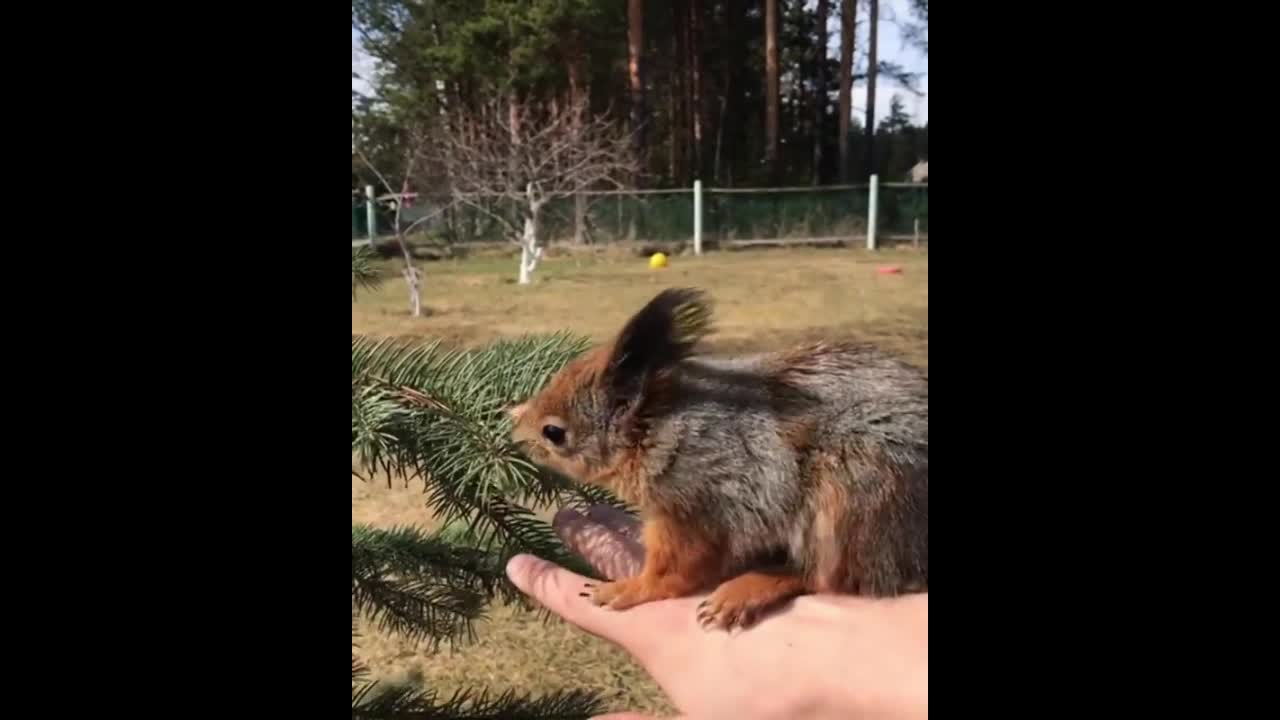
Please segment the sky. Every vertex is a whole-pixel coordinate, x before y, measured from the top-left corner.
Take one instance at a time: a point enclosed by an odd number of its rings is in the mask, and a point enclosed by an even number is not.
[[[888,115],[891,97],[896,93],[901,94],[906,111],[911,115],[914,124],[923,125],[929,121],[929,96],[928,60],[919,50],[904,43],[897,21],[906,22],[911,20],[907,0],[882,0],[879,21],[880,28],[878,51],[882,60],[896,63],[911,72],[922,73],[918,85],[924,96],[917,97],[903,90],[894,83],[882,77],[877,80],[876,113],[878,123]],[[353,28],[351,37],[352,51],[352,71],[366,78],[373,73],[373,61],[361,51],[357,34]],[[830,57],[837,57],[839,52],[838,3],[831,3],[833,11],[828,24],[831,40],[829,47]],[[865,53],[867,46],[866,9],[858,8],[859,33],[855,41],[858,54]],[[854,83],[854,114],[865,118],[866,94],[865,83]],[[352,89],[366,93],[369,88],[364,79],[352,79]]]

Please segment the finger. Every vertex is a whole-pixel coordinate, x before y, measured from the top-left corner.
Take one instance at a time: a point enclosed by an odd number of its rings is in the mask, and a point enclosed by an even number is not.
[[[603,638],[630,650],[635,648],[639,635],[645,632],[652,633],[652,628],[646,630],[643,623],[637,623],[633,617],[596,607],[589,601],[587,586],[595,581],[567,570],[535,556],[522,554],[511,559],[506,566],[507,575],[517,587],[549,610],[589,633]]]
[[[583,515],[572,509],[564,509],[557,513],[553,521],[553,528],[564,543],[607,579],[614,580],[638,575],[643,567],[644,551],[640,543],[615,530],[610,524],[619,521],[606,515],[603,522]]]
[[[640,543],[642,536],[642,524],[637,517],[613,506],[605,504],[598,504],[589,507],[586,514],[589,519],[598,522],[628,538]]]

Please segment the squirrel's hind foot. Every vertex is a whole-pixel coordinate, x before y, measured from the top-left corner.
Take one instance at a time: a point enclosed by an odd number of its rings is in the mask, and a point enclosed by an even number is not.
[[[745,573],[723,583],[705,600],[697,608],[697,620],[704,629],[717,628],[731,631],[735,627],[746,629],[756,623],[765,613],[786,601],[807,591],[803,580],[795,574],[755,571]]]

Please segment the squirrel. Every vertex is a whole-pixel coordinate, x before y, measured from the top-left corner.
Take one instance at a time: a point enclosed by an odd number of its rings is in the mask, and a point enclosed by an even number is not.
[[[711,306],[701,289],[675,288],[662,291],[630,319],[612,341],[585,352],[562,368],[531,398],[509,410],[515,421],[511,436],[531,461],[577,482],[602,486],[639,509],[643,523],[644,563],[638,577],[587,585],[593,603],[619,611],[650,601],[690,596],[715,587],[696,612],[703,628],[744,629],[795,596],[814,593],[842,593],[881,597],[928,590],[928,380],[919,370],[866,344],[816,343],[780,352],[724,359],[695,355],[696,345],[710,332]]]

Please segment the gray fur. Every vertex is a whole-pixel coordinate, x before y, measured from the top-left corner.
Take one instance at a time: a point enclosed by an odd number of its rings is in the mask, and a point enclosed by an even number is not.
[[[863,571],[865,592],[888,595],[912,586],[927,585],[928,505],[928,383],[918,371],[868,347],[816,348],[813,355],[792,354],[801,359],[800,370],[769,354],[735,359],[689,359],[678,366],[674,404],[650,421],[649,437],[657,440],[645,463],[654,476],[648,488],[653,505],[689,509],[688,522],[702,523],[709,531],[724,535],[726,574],[732,574],[770,554],[784,550],[790,565],[801,571],[813,570],[815,546],[840,546]],[[851,501],[840,537],[817,537],[814,522],[823,496],[814,492],[810,463],[820,454],[840,458]],[[797,449],[787,442],[785,428],[798,422],[813,427],[807,446]]]

